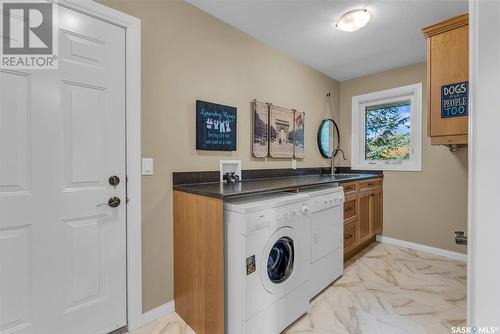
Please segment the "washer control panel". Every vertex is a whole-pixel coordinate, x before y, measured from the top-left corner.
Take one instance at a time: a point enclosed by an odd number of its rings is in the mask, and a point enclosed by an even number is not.
[[[296,221],[300,219],[305,219],[305,215],[302,211],[303,203],[299,203],[291,205],[285,206],[273,209],[266,210],[249,214],[246,219],[247,225],[247,233],[251,233],[270,228],[276,224],[276,223],[281,224],[288,222]]]
[[[276,209],[275,213],[275,217],[277,221],[281,221],[293,219],[297,219],[303,216],[302,208],[302,204],[296,204],[294,205],[286,206]]]

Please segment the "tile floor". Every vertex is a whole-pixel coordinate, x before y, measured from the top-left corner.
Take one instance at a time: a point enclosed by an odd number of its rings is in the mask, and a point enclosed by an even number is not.
[[[316,334],[339,333],[359,334],[368,333],[401,334],[405,333],[416,334],[449,334],[452,326],[464,326],[466,315],[466,263],[430,254],[385,244],[375,243],[347,263],[343,277],[316,297],[311,303],[308,313],[293,324],[284,332],[288,334],[312,333]],[[171,314],[129,334],[194,334],[190,327],[185,324],[177,314]]]
[[[193,330],[184,322],[180,316],[175,313],[172,313],[147,325],[136,330],[128,333],[129,334],[195,334]]]

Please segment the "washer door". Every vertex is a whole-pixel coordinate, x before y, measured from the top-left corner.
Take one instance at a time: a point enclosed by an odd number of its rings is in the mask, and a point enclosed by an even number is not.
[[[293,270],[294,256],[294,245],[293,241],[288,237],[283,237],[278,239],[272,247],[270,252],[268,256],[267,267],[267,273],[270,280],[274,283],[278,284],[284,282],[291,274]]]
[[[290,227],[282,227],[274,233],[268,241],[262,255],[261,264],[261,279],[264,286],[267,291],[274,294],[279,294],[285,292],[287,283],[292,279],[294,271],[296,246],[295,242],[296,238],[295,230]]]

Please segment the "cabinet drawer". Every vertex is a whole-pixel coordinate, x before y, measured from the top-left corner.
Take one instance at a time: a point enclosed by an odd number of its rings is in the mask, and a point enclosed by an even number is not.
[[[356,219],[357,211],[357,199],[355,196],[354,198],[346,199],[344,205],[344,221],[351,221]]]
[[[360,182],[359,183],[359,190],[361,191],[365,191],[370,189],[373,188],[381,187],[382,183],[382,180],[380,179],[370,179],[372,180],[368,180]]]
[[[341,184],[343,188],[345,196],[346,197],[352,196],[356,196],[357,188],[358,184],[354,182],[347,182],[349,183],[345,183]]]
[[[356,222],[351,222],[353,223],[346,224],[344,227],[344,248],[354,245],[357,241],[357,226]]]

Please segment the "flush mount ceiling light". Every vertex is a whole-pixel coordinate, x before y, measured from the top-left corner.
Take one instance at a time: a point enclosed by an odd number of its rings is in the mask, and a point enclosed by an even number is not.
[[[360,30],[364,27],[369,23],[371,19],[371,15],[367,9],[356,9],[345,13],[340,18],[336,23],[335,26],[339,29],[346,32],[352,32]]]

